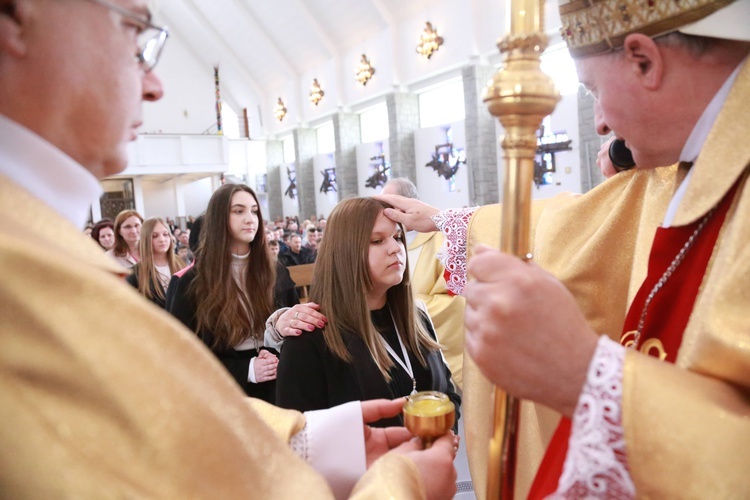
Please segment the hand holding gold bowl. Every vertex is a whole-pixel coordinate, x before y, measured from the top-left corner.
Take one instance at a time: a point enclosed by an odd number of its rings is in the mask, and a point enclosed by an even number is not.
[[[423,391],[406,397],[407,401],[403,407],[404,423],[406,428],[415,436],[421,440],[425,448],[429,448],[434,441],[451,430],[455,422],[455,406],[445,393],[434,391]]]

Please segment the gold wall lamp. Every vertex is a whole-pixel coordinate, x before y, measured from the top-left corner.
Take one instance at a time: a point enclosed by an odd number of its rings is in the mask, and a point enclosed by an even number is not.
[[[356,78],[358,82],[365,86],[375,73],[375,69],[367,58],[363,53],[361,59],[357,66],[356,73]]]
[[[322,99],[325,94],[323,90],[318,82],[317,78],[315,78],[312,85],[310,89],[309,98],[310,102],[316,106],[317,106]]]
[[[277,103],[274,108],[273,113],[274,117],[280,122],[284,119],[287,113],[287,110],[281,97],[279,97]]]
[[[430,22],[426,22],[426,25],[418,40],[418,44],[416,50],[420,55],[422,55],[428,59],[442,46],[444,39],[438,35],[437,31]]]

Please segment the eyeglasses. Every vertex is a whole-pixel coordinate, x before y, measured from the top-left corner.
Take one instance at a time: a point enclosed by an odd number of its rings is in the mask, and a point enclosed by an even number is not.
[[[157,26],[152,23],[146,18],[117,5],[111,3],[105,0],[87,0],[93,3],[97,4],[119,14],[135,23],[138,29],[137,40],[138,50],[134,57],[147,73],[154,69],[158,61],[169,33],[166,26]]]

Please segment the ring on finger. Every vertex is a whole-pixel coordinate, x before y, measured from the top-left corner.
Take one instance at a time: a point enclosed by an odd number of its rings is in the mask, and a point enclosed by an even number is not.
[[[295,313],[294,318],[295,320],[298,319],[299,313],[299,311],[298,311],[296,312]]]

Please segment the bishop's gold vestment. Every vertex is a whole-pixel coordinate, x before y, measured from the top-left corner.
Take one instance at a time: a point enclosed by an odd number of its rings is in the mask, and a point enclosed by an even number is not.
[[[626,356],[623,385],[623,416],[628,464],[639,498],[746,498],[750,496],[750,368],[750,187],[745,179],[750,166],[750,121],[746,112],[750,97],[750,64],[742,68],[696,162],[688,189],[673,222],[676,227],[696,221],[715,206],[737,181],[741,183],[721,231],[684,335],[675,366],[631,351]],[[594,330],[618,342],[627,309],[646,275],[651,242],[677,184],[675,167],[618,174],[587,194],[578,197],[563,195],[537,203],[532,208],[532,245],[535,262],[557,276],[570,289]],[[469,458],[475,489],[483,498],[487,471],[487,446],[492,425],[491,388],[467,356],[464,365],[464,403]],[[525,497],[559,418],[551,410],[529,402],[522,402],[516,492],[519,498]],[[478,242],[499,246],[500,207],[491,206],[478,209],[469,226],[469,249]]]
[[[173,318],[146,301],[117,276],[123,270],[89,237],[15,184],[0,175],[0,409],[0,496],[11,498],[332,498],[327,481],[287,448],[288,438],[304,426],[304,415],[248,399],[202,343]],[[353,496],[367,498],[409,498],[425,496],[414,462],[402,456],[388,456],[377,461],[356,485]]]
[[[443,243],[442,233],[438,232],[419,233],[409,245],[409,251],[422,247],[417,261],[408,263],[415,268],[411,278],[412,289],[416,297],[424,302],[435,327],[438,340],[443,347],[443,353],[446,361],[451,371],[453,380],[458,387],[462,388],[462,374],[464,333],[463,318],[465,299],[460,296],[448,295],[444,274],[444,267],[437,258],[437,253],[441,250]]]

